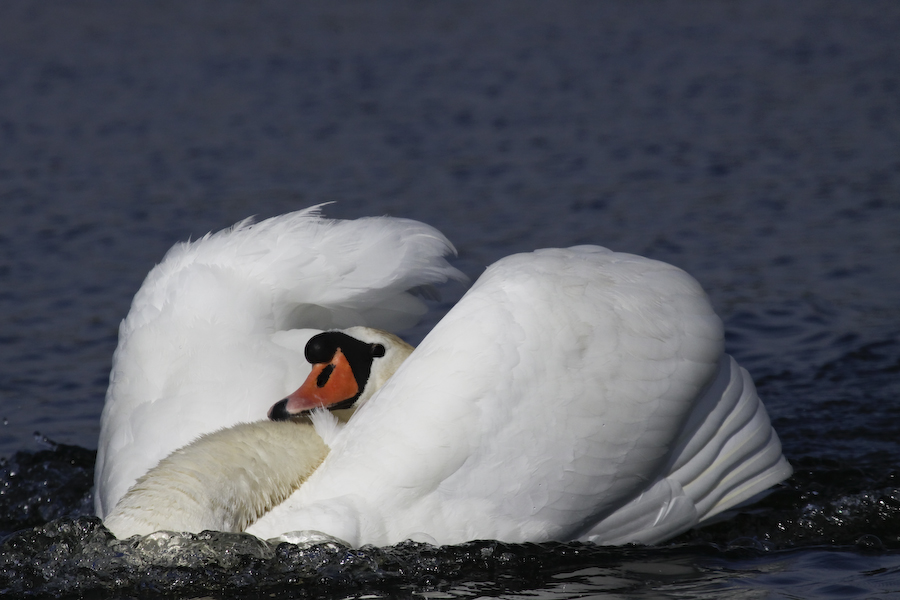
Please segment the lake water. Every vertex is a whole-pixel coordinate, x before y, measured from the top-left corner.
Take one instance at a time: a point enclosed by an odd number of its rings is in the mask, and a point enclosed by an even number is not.
[[[122,596],[321,597],[887,598],[900,593],[900,39],[900,4],[891,1],[581,2],[141,2],[11,0],[0,5],[0,452],[0,532],[0,594],[65,597],[89,594]],[[116,542],[89,516],[93,455],[116,330],[145,274],[173,243],[227,226],[249,215],[269,216],[328,201],[327,215],[343,218],[385,214],[419,219],[441,229],[459,249],[456,264],[474,280],[489,263],[517,251],[592,243],[672,262],[700,280],[726,324],[728,350],[752,373],[797,474],[754,508],[656,548],[605,548],[568,544],[507,546],[488,541],[441,549],[418,545],[350,550],[336,546],[270,546],[241,536],[209,535]],[[451,285],[433,311],[407,338],[416,343],[465,290]]]

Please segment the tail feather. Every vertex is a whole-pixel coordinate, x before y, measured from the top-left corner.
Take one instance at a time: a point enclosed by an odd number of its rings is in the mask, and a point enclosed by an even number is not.
[[[695,406],[660,478],[643,493],[604,519],[580,538],[602,544],[641,543],[656,543],[688,530],[722,512],[751,500],[766,489],[790,476],[793,470],[782,454],[780,441],[758,396],[750,375],[727,354],[721,359],[717,376]]]
[[[716,429],[715,435],[696,453],[679,455],[674,464],[683,466],[670,472],[668,477],[681,483],[685,493],[696,504],[700,522],[750,499],[761,491],[790,476],[792,470],[782,455],[780,441],[772,426],[764,406],[756,393],[755,387],[748,373],[729,356],[723,356],[716,383],[723,379],[728,378],[727,387],[720,396],[724,405],[730,407],[723,420],[720,405],[703,419],[703,405],[698,405],[703,423],[700,430]],[[719,395],[719,387],[714,384],[706,394]],[[694,444],[687,443],[684,450],[694,449]],[[686,435],[691,435],[690,430],[686,430]],[[738,400],[732,405],[735,396]]]
[[[589,532],[581,537],[581,540],[607,545],[618,545],[628,543],[639,543],[652,544],[672,537],[693,527],[698,521],[696,508],[676,481],[662,478],[639,496],[602,521]]]
[[[762,492],[789,477],[793,472],[792,468],[781,452],[781,444],[773,430],[771,440],[750,459],[746,461],[724,478],[718,490],[715,503],[706,502],[702,514],[701,523],[726,510],[751,501]]]

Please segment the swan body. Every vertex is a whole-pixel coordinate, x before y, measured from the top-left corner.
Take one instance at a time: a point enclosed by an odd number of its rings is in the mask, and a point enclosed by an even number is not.
[[[344,221],[323,219],[317,207],[257,222],[244,221],[227,230],[174,246],[147,276],[121,326],[101,422],[95,478],[95,511],[99,517],[106,517],[131,486],[163,458],[202,435],[241,423],[263,420],[272,403],[296,389],[310,371],[303,352],[308,340],[323,329],[365,325],[393,331],[410,326],[425,312],[425,304],[410,290],[465,277],[443,258],[454,249],[440,232],[420,222],[383,217]]]
[[[119,536],[155,529],[241,529],[263,538],[295,539],[304,531],[319,531],[354,545],[387,545],[411,538],[445,545],[483,537],[508,541],[585,540],[604,544],[660,542],[749,500],[792,472],[748,373],[723,352],[723,327],[698,283],[683,271],[657,261],[589,246],[514,255],[494,264],[389,378],[373,366],[371,387],[359,390],[356,414],[342,427],[297,428],[295,423],[238,424],[256,420],[304,379],[329,384],[340,365],[307,367],[303,358],[319,330],[357,324],[396,327],[415,319],[422,306],[406,290],[460,276],[442,258],[452,248],[440,234],[420,223],[391,220],[325,221],[313,210],[219,233],[176,248],[149,275],[122,327],[102,423],[97,473],[98,512]],[[282,402],[281,418],[290,417],[299,405],[289,396]],[[350,329],[364,344],[376,345],[367,330]]]
[[[505,541],[585,540],[605,544],[663,541],[749,499],[792,474],[750,376],[723,352],[723,327],[698,283],[680,269],[657,261],[589,246],[513,255],[492,265],[395,373],[330,442],[331,453],[298,490],[246,529],[257,537],[291,539],[291,532],[316,530],[357,545],[389,545],[409,538],[447,545],[483,537]]]

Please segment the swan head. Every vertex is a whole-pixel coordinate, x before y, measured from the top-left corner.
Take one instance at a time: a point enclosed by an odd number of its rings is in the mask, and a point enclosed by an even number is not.
[[[300,388],[273,406],[268,413],[269,419],[277,421],[286,420],[306,415],[312,410],[322,407],[332,410],[355,409],[365,403],[377,390],[381,388],[413,350],[411,346],[396,336],[387,332],[366,327],[353,327],[343,330],[326,331],[312,337],[307,344],[305,350],[306,359],[312,364],[312,370]]]

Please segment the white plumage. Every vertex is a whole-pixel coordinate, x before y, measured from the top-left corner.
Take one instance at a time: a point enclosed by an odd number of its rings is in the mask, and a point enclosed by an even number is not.
[[[381,351],[371,361],[370,371],[353,405],[347,409],[330,410],[320,407],[309,411],[309,419],[281,421],[265,420],[239,424],[204,435],[168,455],[134,484],[103,519],[107,528],[119,538],[148,534],[159,530],[199,532],[206,530],[240,532],[287,498],[302,485],[327,456],[330,446],[348,419],[379,390],[414,349],[396,335],[379,330],[356,326],[342,330],[365,344],[380,345]]]
[[[260,421],[252,423],[243,423],[205,435],[168,456],[135,483],[104,519],[105,526],[119,538],[149,534],[159,530],[200,532],[206,530],[239,532],[288,497],[320,465],[329,449],[309,423]]]
[[[660,262],[594,247],[580,247],[511,256],[494,264],[425,339],[393,377],[354,417],[333,441],[331,454],[299,490],[247,530],[265,539],[295,530],[320,530],[354,544],[391,544],[409,538],[452,544],[479,537],[513,542],[581,539],[601,543],[660,542],[752,497],[792,473],[750,378],[722,350],[723,328],[699,285],[683,271]]]
[[[602,543],[662,541],[750,498],[792,473],[748,374],[723,352],[723,328],[697,281],[672,265],[587,245],[511,256],[492,265],[387,382],[342,429],[329,431],[330,455],[297,491],[246,529],[264,539],[304,530],[320,531],[355,544],[391,544],[410,538],[445,544],[483,537],[507,541],[586,540]],[[308,336],[275,329],[307,324],[311,314],[332,315],[332,326],[344,327],[369,316],[363,309],[343,313],[345,305],[335,301],[327,311],[307,307],[324,303],[293,300],[290,308],[270,304],[263,311],[255,294],[237,295],[241,309],[226,308],[187,333],[158,326],[153,337],[168,350],[133,352],[131,316],[125,321],[103,424],[108,457],[116,439],[129,438],[132,457],[148,446],[160,458],[160,444],[133,434],[136,413],[151,421],[155,434],[181,427],[183,413],[208,431],[223,426],[217,413],[219,386],[211,394],[202,387],[217,384],[204,369],[232,376],[241,372],[233,357],[247,332],[289,352],[254,353],[254,390],[238,389],[231,382],[229,406],[240,396],[259,398],[261,387],[281,387],[270,399],[278,399],[309,372],[306,366],[291,384],[283,382]],[[393,289],[395,296],[408,287],[457,275],[440,257],[450,245],[431,229],[434,246],[425,268]],[[118,385],[137,377],[144,381],[160,375],[166,385],[154,404],[127,402],[118,414],[108,404],[121,401]],[[211,357],[200,357],[192,335],[225,328],[235,345],[214,344]],[[107,490],[117,471],[100,454],[97,490]],[[202,290],[221,285],[201,269],[208,282],[179,281],[202,298]],[[177,291],[161,302],[171,314],[181,313]],[[260,269],[251,266],[239,289],[250,288]],[[378,292],[372,292],[375,306],[397,306]],[[141,301],[143,289],[131,311],[147,312]],[[253,326],[256,314],[262,314],[270,325]],[[130,469],[134,479],[153,464]],[[181,362],[191,358],[199,368],[184,369]],[[280,383],[260,381],[274,372]],[[227,272],[228,256],[215,268]],[[337,276],[328,285],[347,285]],[[106,493],[106,503],[116,500],[116,493]],[[143,361],[162,363],[148,370]],[[232,412],[233,422],[247,418]],[[269,299],[289,296],[276,291]]]
[[[438,230],[415,221],[382,217],[344,221],[323,219],[317,207],[252,224],[247,220],[227,230],[174,246],[146,278],[121,326],[101,423],[95,478],[95,511],[103,518],[136,480],[167,455],[203,434],[240,423],[264,419],[270,406],[297,388],[311,370],[302,353],[308,338],[323,329],[365,325],[394,331],[413,325],[426,310],[423,302],[408,290],[465,277],[443,259],[454,248]]]

